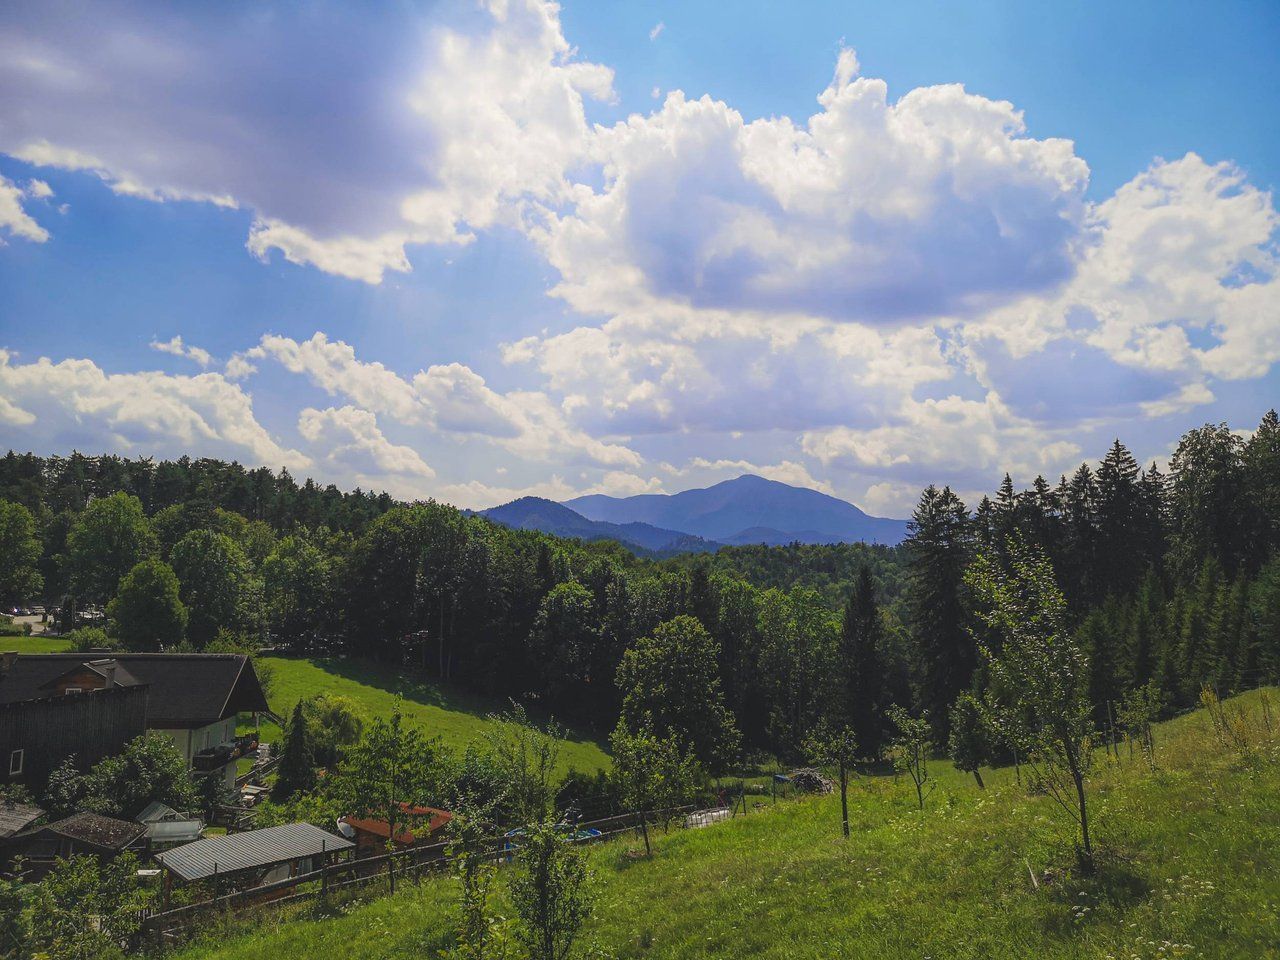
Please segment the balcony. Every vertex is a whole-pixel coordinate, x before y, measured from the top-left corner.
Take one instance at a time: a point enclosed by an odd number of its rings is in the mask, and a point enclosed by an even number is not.
[[[204,749],[196,753],[192,759],[193,768],[199,772],[211,772],[221,769],[236,759],[236,750],[232,744],[224,744]]]

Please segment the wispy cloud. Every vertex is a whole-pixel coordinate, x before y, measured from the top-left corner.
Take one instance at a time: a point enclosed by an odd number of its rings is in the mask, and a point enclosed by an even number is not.
[[[189,359],[196,363],[202,368],[206,368],[212,363],[212,355],[205,349],[185,343],[180,335],[176,335],[167,341],[152,340],[149,345],[151,349],[164,353]]]

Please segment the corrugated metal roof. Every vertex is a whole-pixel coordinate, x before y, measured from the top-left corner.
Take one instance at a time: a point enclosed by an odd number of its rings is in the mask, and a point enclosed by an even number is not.
[[[160,853],[155,857],[164,867],[183,880],[192,881],[220,874],[266,866],[324,853],[353,848],[352,842],[307,823],[295,823],[224,836],[207,838]]]

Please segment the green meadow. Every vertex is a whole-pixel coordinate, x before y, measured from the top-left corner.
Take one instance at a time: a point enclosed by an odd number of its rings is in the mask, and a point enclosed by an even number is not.
[[[488,716],[509,708],[510,704],[463,693],[370,661],[344,658],[302,659],[268,657],[260,658],[271,678],[269,701],[274,711],[284,718],[299,700],[324,693],[348,698],[361,706],[367,717],[388,716],[397,708],[412,722],[450,747],[461,748],[480,737],[488,727]],[[560,767],[590,772],[610,764],[606,752],[589,736],[571,730],[561,750]],[[277,740],[281,731],[273,724],[265,724],[262,731],[265,741]]]
[[[607,843],[591,850],[600,899],[578,954],[624,958],[741,957],[996,960],[1029,958],[1159,960],[1171,957],[1280,958],[1280,740],[1274,728],[1280,693],[1271,688],[1231,701],[1247,710],[1248,744],[1244,749],[1221,742],[1203,710],[1159,725],[1154,768],[1122,746],[1119,759],[1098,753],[1089,788],[1099,853],[1097,873],[1085,877],[1075,869],[1069,832],[1049,797],[1016,781],[1013,769],[984,771],[987,790],[941,761],[933,765],[937,786],[920,812],[910,783],[887,776],[860,778],[851,790],[852,838],[840,838],[837,796],[785,800],[705,829],[658,834],[652,859],[637,858],[635,841]],[[182,960],[249,960],[302,957],[350,960],[433,957],[451,944],[453,882],[443,878],[346,905],[336,916],[313,919],[307,908],[232,920],[179,953]]]

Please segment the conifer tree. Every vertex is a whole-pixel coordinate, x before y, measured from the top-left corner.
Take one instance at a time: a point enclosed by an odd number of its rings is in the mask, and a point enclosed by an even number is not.
[[[272,792],[273,799],[277,802],[286,802],[296,794],[309,791],[314,788],[316,781],[314,750],[310,728],[301,700],[296,703],[285,732],[276,780]]]
[[[1157,665],[1158,645],[1165,633],[1164,618],[1165,597],[1159,577],[1154,570],[1149,570],[1140,588],[1129,625],[1125,667],[1122,672],[1125,684],[1130,690],[1143,686],[1152,679]]]
[[[844,721],[850,728],[865,757],[878,757],[881,751],[883,732],[882,721],[885,680],[880,651],[883,633],[875,586],[869,566],[864,564],[860,569],[854,590],[844,610],[839,641],[839,653]]]
[[[1096,513],[1097,489],[1093,474],[1087,464],[1082,464],[1069,481],[1062,486],[1066,544],[1063,577],[1066,584],[1066,593],[1077,607],[1100,599],[1095,571],[1096,547]]]
[[[1247,491],[1246,508],[1246,538],[1250,571],[1259,568],[1272,553],[1280,548],[1280,417],[1273,408],[1263,418],[1254,434],[1243,449],[1244,479]]]
[[[1127,448],[1117,438],[1101,463],[1096,476],[1097,490],[1096,513],[1097,541],[1097,569],[1104,591],[1123,595],[1129,593],[1137,583],[1145,566],[1145,559],[1141,554],[1142,515],[1140,493],[1138,484],[1139,466]]]
[[[921,661],[920,691],[923,704],[936,723],[936,737],[944,743],[949,734],[950,707],[961,691],[968,689],[976,664],[976,648],[968,628],[964,597],[964,572],[973,553],[968,513],[962,501],[946,486],[942,490],[930,485],[924,492],[909,524],[909,534],[906,544],[911,587],[909,619]]]

